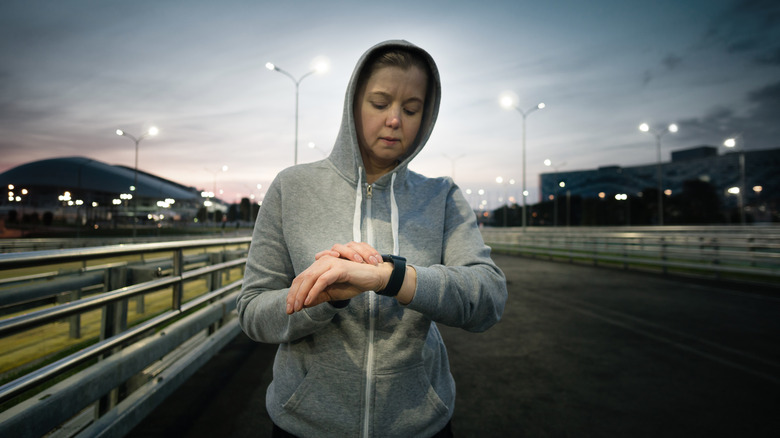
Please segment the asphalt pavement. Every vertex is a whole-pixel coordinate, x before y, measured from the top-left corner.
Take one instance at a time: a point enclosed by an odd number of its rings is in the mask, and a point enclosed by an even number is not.
[[[509,297],[502,321],[486,332],[477,334],[440,325],[447,346],[458,392],[452,427],[456,437],[604,437],[777,436],[780,421],[780,290],[672,277],[655,274],[499,255],[493,257],[508,277]],[[265,409],[265,390],[269,383],[275,346],[255,343],[241,334],[201,369],[127,436],[134,437],[270,437],[271,424]]]

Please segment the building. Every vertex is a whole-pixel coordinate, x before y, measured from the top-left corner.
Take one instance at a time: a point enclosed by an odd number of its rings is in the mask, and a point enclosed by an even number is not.
[[[111,165],[83,157],[68,157],[43,160],[21,165],[0,174],[0,186],[7,190],[7,196],[0,198],[0,214],[16,216],[20,220],[39,221],[64,221],[69,223],[118,225],[132,223],[134,215],[140,223],[154,222],[163,223],[173,221],[193,221],[204,206],[204,198],[200,191],[148,173],[121,166]],[[214,208],[226,211],[228,206],[217,199],[207,201]]]
[[[625,195],[630,198],[642,196],[648,189],[657,194],[658,180],[658,162],[631,167],[607,166],[592,170],[544,173],[540,175],[540,201],[554,200],[558,196],[577,196],[583,199],[604,198],[612,199],[617,195]],[[721,206],[726,209],[739,207],[739,194],[733,189],[742,187],[741,177],[740,152],[730,152],[720,155],[715,146],[699,146],[692,148],[673,152],[671,162],[661,162],[662,187],[666,197],[670,197],[681,193],[685,185],[692,181],[704,182],[710,185],[717,195]],[[780,149],[744,151],[744,204],[751,213],[753,220],[764,221],[778,213],[767,209],[776,210],[780,191]]]

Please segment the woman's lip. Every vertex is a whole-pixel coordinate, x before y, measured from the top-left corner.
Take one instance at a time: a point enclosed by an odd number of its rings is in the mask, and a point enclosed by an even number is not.
[[[380,137],[380,139],[386,142],[389,142],[394,143],[400,141],[400,140],[396,138],[384,137]]]

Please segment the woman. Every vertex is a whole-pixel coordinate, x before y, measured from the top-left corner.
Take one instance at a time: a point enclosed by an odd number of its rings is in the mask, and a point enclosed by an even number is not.
[[[481,332],[499,321],[507,295],[504,275],[493,262],[477,228],[476,217],[459,189],[450,178],[427,178],[406,168],[428,140],[437,116],[440,99],[440,84],[437,67],[428,53],[405,41],[387,41],[370,48],[359,60],[347,89],[341,129],[328,159],[285,169],[270,186],[258,215],[248,259],[243,289],[238,301],[239,320],[246,334],[259,342],[278,343],[273,380],[266,393],[267,409],[279,436],[357,436],[408,437],[451,436],[449,424],[454,409],[455,389],[445,347],[435,323]]]

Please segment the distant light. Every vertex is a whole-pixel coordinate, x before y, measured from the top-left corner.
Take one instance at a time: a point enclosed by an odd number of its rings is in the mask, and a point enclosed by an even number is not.
[[[265,65],[265,66],[268,70],[272,70],[272,71],[276,69],[275,65],[273,63],[269,62],[268,61]]]
[[[515,93],[511,91],[504,91],[499,96],[499,102],[502,107],[506,109],[513,109],[516,107],[516,103],[519,99]]]
[[[566,185],[565,182],[561,181],[560,183],[559,181],[559,187],[563,188]]]
[[[324,56],[317,56],[311,63],[312,67],[316,72],[321,74],[329,71],[330,66],[330,62],[328,58]]]
[[[670,124],[668,128],[670,132],[675,133],[678,131],[678,126],[675,124]]]
[[[512,185],[516,183],[517,182],[513,179],[510,179],[509,182],[510,185]]]
[[[496,182],[499,184],[503,183],[503,178],[500,176],[499,175],[496,179]]]
[[[125,134],[124,133],[121,129],[118,129],[115,131],[117,135],[121,136]]]
[[[666,189],[665,191],[664,189],[664,194],[667,196],[671,196],[672,194],[672,190],[670,189]]]
[[[729,194],[739,194],[740,192],[740,191],[739,187],[732,187],[727,190]]]
[[[604,199],[606,195],[604,192],[600,192],[598,195],[598,196],[600,199]]]
[[[9,184],[8,187],[9,190],[13,190],[15,187],[13,184]]]
[[[129,188],[130,191],[135,191],[136,189],[137,188],[133,185],[132,184]]]
[[[523,196],[526,197],[530,194],[529,193],[527,190],[523,192]]]
[[[149,128],[148,133],[151,136],[155,136],[159,133],[159,129],[156,127],[153,126]]]
[[[627,200],[628,198],[627,194],[616,194],[615,197],[616,200],[621,200],[619,201]]]
[[[724,141],[724,146],[731,148],[735,147],[736,145],[736,141],[734,138],[730,138]]]
[[[95,207],[98,207],[98,203],[93,201],[91,205],[92,205],[93,209]]]
[[[539,109],[544,109],[546,107],[545,103],[542,102],[537,105],[538,110]]]
[[[554,199],[554,195],[550,194],[549,196],[548,194],[548,200],[552,200]]]
[[[763,188],[762,186],[758,185],[753,187],[754,192],[758,193],[762,192]]]
[[[545,159],[544,161],[544,165],[547,166],[551,166],[552,164],[551,160],[549,159]]]
[[[643,132],[649,132],[649,126],[647,123],[643,123],[639,126],[639,130]]]
[[[26,189],[22,189],[21,191],[22,195],[26,195],[28,194],[28,190]]]

